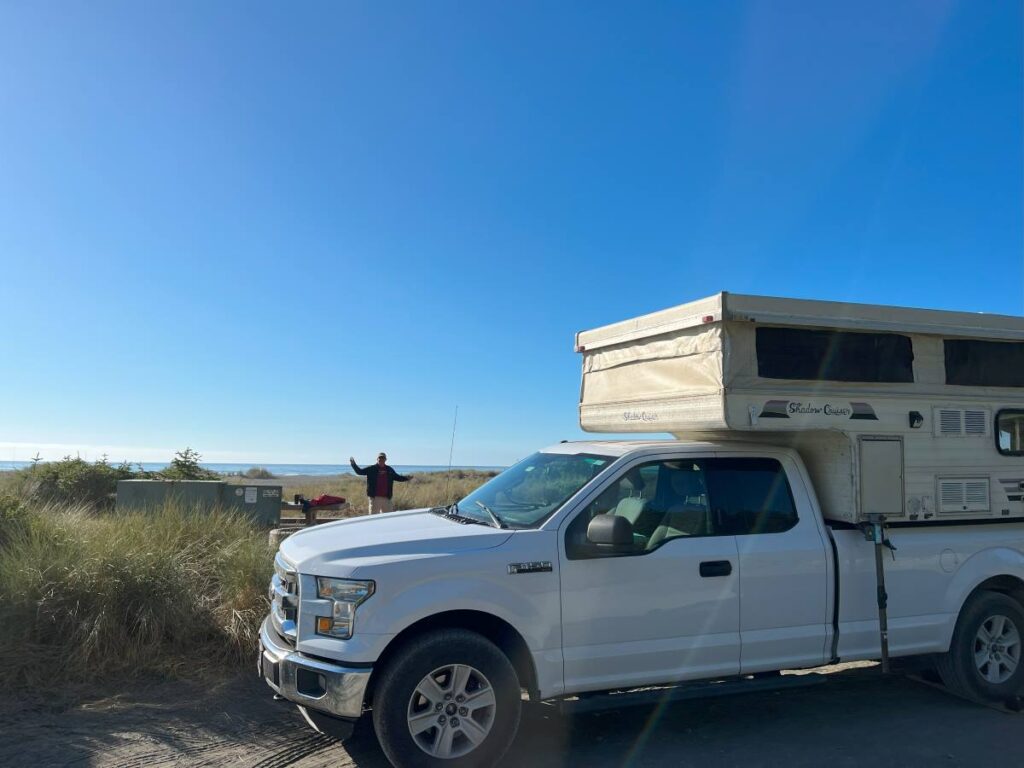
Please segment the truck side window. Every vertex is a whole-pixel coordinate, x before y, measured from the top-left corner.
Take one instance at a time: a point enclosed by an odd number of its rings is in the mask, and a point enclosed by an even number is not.
[[[719,458],[708,461],[708,477],[712,514],[722,532],[731,535],[746,535],[784,532],[795,526],[798,518],[790,487],[784,470],[778,460],[766,458]]]
[[[586,531],[590,521],[598,514],[614,514],[627,518],[633,527],[634,549],[630,552],[616,552],[613,556],[640,555],[653,551],[672,539],[685,537],[719,535],[712,518],[705,476],[705,459],[683,459],[647,463],[628,470],[569,524],[566,535],[566,553],[572,559],[612,556],[586,541]]]

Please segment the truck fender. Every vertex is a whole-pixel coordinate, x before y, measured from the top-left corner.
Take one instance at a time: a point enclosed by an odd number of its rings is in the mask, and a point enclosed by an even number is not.
[[[467,626],[472,629],[495,624],[488,619],[496,619],[511,629],[512,633],[502,632],[504,642],[497,642],[510,656],[531,696],[537,691],[544,691],[547,695],[562,688],[561,629],[560,624],[542,620],[535,605],[516,590],[491,582],[472,584],[470,580],[444,576],[416,583],[390,599],[386,611],[376,616],[377,621],[387,625],[391,637],[378,658],[382,661],[408,638],[408,632],[420,624],[431,628],[439,626]],[[452,616],[452,624],[447,623],[447,614]]]
[[[513,626],[526,639],[532,650],[544,646],[543,633],[538,631],[536,609],[529,601],[512,589],[499,586],[493,582],[486,582],[487,589],[485,593],[467,579],[440,577],[416,584],[389,599],[388,607],[376,615],[375,619],[388,627],[388,632],[396,635],[425,618],[438,614],[459,610],[470,610],[493,615]],[[524,627],[533,627],[532,631],[524,631]]]

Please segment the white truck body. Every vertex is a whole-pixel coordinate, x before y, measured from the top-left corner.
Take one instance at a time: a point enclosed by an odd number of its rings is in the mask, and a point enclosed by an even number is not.
[[[888,649],[891,656],[931,655],[964,665],[977,658],[977,676],[998,692],[1022,687],[1021,635],[1024,631],[1024,461],[1017,412],[1024,390],[952,392],[946,383],[916,384],[937,375],[935,354],[914,354],[906,383],[762,382],[729,375],[733,362],[748,369],[756,345],[725,297],[720,296],[666,318],[642,319],[577,337],[585,358],[580,421],[587,429],[661,429],[693,435],[690,439],[559,443],[518,464],[449,509],[422,510],[343,521],[300,531],[282,543],[271,593],[273,609],[262,630],[261,673],[274,689],[301,706],[314,727],[329,730],[325,715],[351,722],[371,704],[385,751],[396,765],[435,765],[440,758],[469,760],[485,733],[453,730],[439,697],[440,725],[427,730],[409,713],[408,730],[387,720],[414,711],[422,686],[394,699],[419,647],[453,629],[481,637],[509,661],[532,700],[699,680],[737,680],[759,673],[880,657],[881,649],[875,546],[858,526],[871,515],[884,514],[890,522],[884,571],[888,595]],[[348,638],[326,636],[321,629],[339,609],[317,586],[325,578],[364,589]],[[934,313],[912,326],[912,349],[935,348],[944,333]],[[673,394],[681,376],[696,390],[692,352],[709,372],[707,392]],[[543,476],[564,492],[570,468],[587,472],[564,498],[528,487]],[[1024,322],[979,324],[989,337],[1024,338]],[[789,315],[821,327],[824,309]],[[965,506],[966,496],[981,479],[985,493]],[[639,383],[631,400],[620,396],[632,375]],[[870,333],[879,332],[883,320],[867,312]],[[787,418],[769,415],[775,400]]]
[[[544,451],[589,453],[615,457],[602,481],[584,489],[537,530],[507,530],[460,524],[423,510],[342,521],[300,531],[283,542],[280,555],[300,574],[375,580],[377,592],[358,609],[358,629],[348,642],[316,636],[313,617],[326,611],[324,601],[302,598],[296,652],[360,667],[374,664],[397,636],[424,619],[451,612],[479,612],[497,617],[517,630],[529,649],[540,700],[575,693],[823,665],[831,661],[877,659],[880,652],[873,547],[858,529],[830,529],[822,518],[808,474],[793,449],[734,443],[721,444],[656,441],[572,443],[555,445]],[[658,459],[703,458],[745,455],[779,459],[785,471],[798,509],[799,524],[784,533],[678,538],[643,557],[572,560],[566,554],[565,529],[570,521],[617,478],[636,465]],[[964,599],[991,577],[1010,576],[1024,584],[1024,522],[1011,523],[891,529],[889,536],[897,550],[887,565],[891,651],[894,656],[945,652]],[[721,578],[701,578],[698,563],[721,560],[735,564],[731,575]],[[550,563],[551,571],[509,574],[509,564]]]

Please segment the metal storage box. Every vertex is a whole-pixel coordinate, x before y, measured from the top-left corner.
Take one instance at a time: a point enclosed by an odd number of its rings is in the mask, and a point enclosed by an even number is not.
[[[204,510],[208,510],[218,506],[225,509],[241,512],[260,524],[277,525],[280,516],[282,485],[251,482],[241,485],[235,485],[224,481],[174,480],[120,480],[117,487],[116,506],[118,510],[133,509],[149,509],[161,506],[171,500],[188,507]]]

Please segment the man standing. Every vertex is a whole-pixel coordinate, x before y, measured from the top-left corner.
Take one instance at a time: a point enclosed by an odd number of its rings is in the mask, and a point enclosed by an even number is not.
[[[410,480],[412,476],[402,476],[386,463],[387,458],[385,452],[378,453],[377,464],[361,469],[355,462],[354,458],[350,456],[350,464],[356,474],[366,476],[367,480],[367,494],[369,505],[369,514],[393,511],[393,482],[405,482]]]

